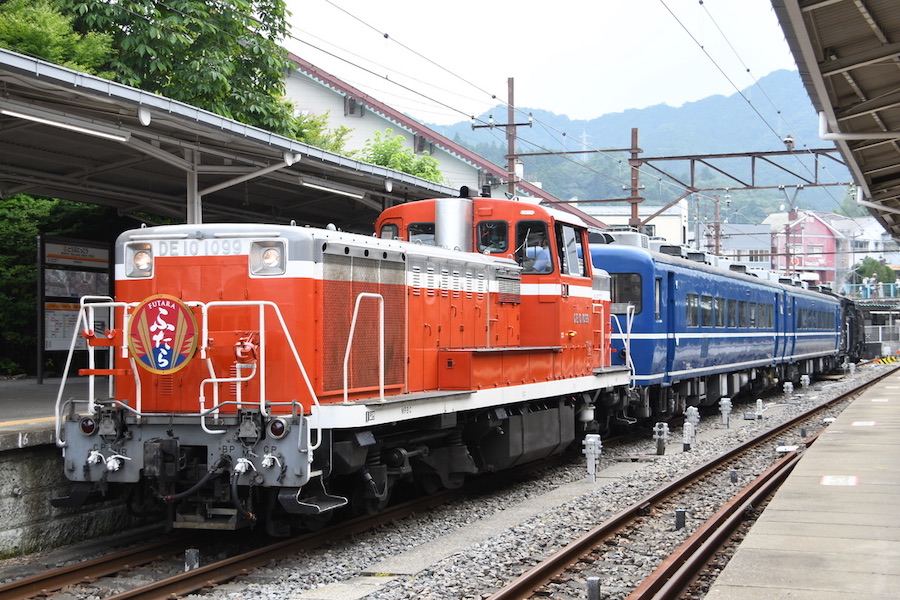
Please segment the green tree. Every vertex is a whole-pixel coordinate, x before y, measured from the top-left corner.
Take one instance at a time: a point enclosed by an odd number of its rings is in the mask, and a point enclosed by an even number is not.
[[[286,51],[278,44],[288,33],[287,10],[284,0],[231,0],[213,3],[202,0],[131,0],[127,2],[98,2],[94,0],[39,0],[71,17],[73,27],[87,39],[93,35],[111,41],[112,51],[103,62],[104,74],[119,82],[161,95],[337,153],[344,153],[346,138],[351,130],[344,127],[328,130],[326,116],[298,115],[292,102],[284,97],[284,73],[292,67]],[[63,65],[58,56],[39,55]],[[65,32],[53,30],[52,34],[60,38]],[[27,0],[13,0],[18,4],[27,4]]]
[[[69,68],[110,78],[112,74],[101,69],[113,56],[111,35],[95,32],[88,32],[82,36],[73,30],[71,17],[63,15],[58,9],[54,0],[10,0],[0,5],[0,46],[24,54],[37,57]]]
[[[896,273],[886,264],[869,256],[867,256],[853,267],[855,275],[854,282],[860,282],[864,278],[869,278],[876,276],[879,283],[892,283],[896,281]]]
[[[416,155],[410,148],[405,145],[405,138],[401,135],[393,135],[393,130],[389,128],[383,133],[375,130],[373,139],[367,140],[365,146],[359,153],[359,158],[364,161],[410,174],[440,184],[443,180],[443,176],[440,171],[438,161],[427,153]]]
[[[278,43],[288,34],[287,11],[284,0],[234,0],[212,3],[201,0],[131,0],[127,2],[105,2],[74,0],[56,0],[68,14],[75,15],[75,29],[82,32],[100,32],[111,36],[117,53],[109,63],[117,81],[187,103],[236,120],[285,135],[294,127],[293,105],[284,98],[284,72],[291,67],[286,52]]]
[[[344,151],[347,138],[353,130],[342,125],[332,131],[328,127],[328,118],[331,114],[327,112],[323,115],[296,115],[288,136],[308,144],[329,151],[350,156],[354,155],[357,151]]]

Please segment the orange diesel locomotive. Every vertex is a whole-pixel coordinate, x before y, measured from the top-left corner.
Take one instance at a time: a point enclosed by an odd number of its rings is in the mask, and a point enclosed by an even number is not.
[[[262,514],[271,533],[281,533],[292,519],[316,525],[343,505],[372,513],[385,505],[398,481],[411,480],[427,490],[458,486],[466,475],[498,470],[559,452],[596,427],[594,406],[615,407],[626,393],[630,372],[610,365],[609,276],[590,265],[585,225],[575,216],[524,201],[463,197],[422,201],[389,208],[377,220],[375,237],[324,229],[264,224],[211,224],[150,227],[124,232],[116,243],[115,298],[83,298],[78,331],[88,344],[90,398],[57,403],[57,436],[73,492],[57,504],[76,505],[95,495],[147,486],[155,499],[168,506],[172,527],[231,529],[254,523]],[[95,354],[107,347],[111,363],[99,368]],[[94,328],[97,320],[110,320],[111,326]]]

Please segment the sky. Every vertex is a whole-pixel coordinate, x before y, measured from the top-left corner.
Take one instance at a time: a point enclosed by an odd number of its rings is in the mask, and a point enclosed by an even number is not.
[[[444,125],[468,120],[508,101],[508,78],[514,78],[514,106],[550,111],[574,119],[592,119],[602,115],[660,104],[677,106],[716,94],[731,95],[777,69],[797,69],[769,0],[565,0],[501,2],[494,0],[383,0],[379,2],[352,0],[287,0],[293,36],[283,42],[288,50],[385,103],[423,122]],[[506,123],[506,112],[494,116],[497,123]]]

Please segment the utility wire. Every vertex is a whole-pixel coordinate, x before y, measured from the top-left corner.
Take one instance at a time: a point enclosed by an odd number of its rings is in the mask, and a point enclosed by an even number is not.
[[[421,92],[409,86],[383,75],[312,43],[295,36],[292,32],[288,32],[287,36],[296,41],[345,63],[368,74],[372,75],[436,105],[463,116],[469,116],[467,112],[453,106]],[[492,101],[508,106],[506,102],[463,77],[451,71],[378,29],[341,7],[331,0],[324,0],[330,5],[346,14],[385,38],[454,77],[483,94],[490,96]],[[738,89],[732,80],[667,5],[664,0],[660,0],[663,5],[689,35],[701,48],[709,59],[752,108],[773,133],[778,134],[742,91]],[[713,197],[699,192],[694,192],[682,185],[655,175],[645,173],[645,177],[653,177],[660,185],[664,184],[682,192],[689,192],[711,201]],[[613,183],[627,187],[629,182],[620,180],[580,161],[575,161],[570,157],[564,156],[562,158],[589,170]],[[617,164],[627,166],[628,169],[637,168],[627,164],[627,160],[622,159],[585,142],[581,140],[580,145],[596,153],[610,157]],[[564,146],[564,140],[573,139],[565,132],[557,129],[538,119],[534,119],[547,131],[555,132],[561,137],[556,141]],[[106,0],[109,4],[114,5],[135,17],[144,19],[150,22],[150,18],[145,15],[141,15],[121,5],[110,0]],[[554,151],[523,136],[518,136],[519,140],[545,152]],[[157,3],[176,13],[187,16],[185,13],[163,2]],[[424,85],[431,85],[412,76],[403,75],[410,79]],[[342,48],[344,52],[361,59],[366,60]],[[159,25],[173,33],[178,33],[163,25]],[[458,94],[458,91],[441,90],[450,93]],[[524,111],[516,108],[517,112],[524,115]],[[250,20],[263,24],[251,16]],[[717,28],[727,40],[721,30],[716,22]],[[310,37],[317,37],[306,32]],[[729,45],[734,49],[729,40]]]
[[[703,0],[699,0],[699,4],[703,7],[704,11],[719,33],[731,49],[734,55],[744,68],[746,73],[752,78],[755,86],[761,91],[763,95],[779,116],[784,124],[789,128],[791,134],[797,142],[802,144],[805,152],[810,153],[810,149],[803,141],[796,129],[784,116],[783,112],[775,103],[764,88],[753,74],[729,38],[721,28]],[[838,208],[842,208],[838,200],[829,189],[825,188],[825,191]],[[837,178],[823,165],[823,170],[831,177],[833,181],[837,182]],[[798,163],[811,174],[809,167],[798,158]],[[854,220],[853,217],[848,217]]]

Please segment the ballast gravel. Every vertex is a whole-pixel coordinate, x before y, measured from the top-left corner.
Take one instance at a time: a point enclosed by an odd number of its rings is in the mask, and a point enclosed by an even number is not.
[[[681,428],[673,429],[664,455],[656,455],[656,442],[648,438],[604,447],[595,483],[588,483],[584,462],[547,470],[506,488],[441,507],[254,571],[235,581],[184,597],[193,600],[257,599],[262,600],[483,600],[530,568],[610,517],[656,490],[675,477],[689,471],[771,427],[850,390],[894,368],[888,365],[868,364],[836,381],[825,381],[766,399],[763,420],[744,420],[744,414],[756,411],[756,401],[735,405],[728,428],[717,414],[702,418],[690,451],[683,451]],[[662,560],[737,491],[769,466],[776,456],[774,446],[743,462],[732,473],[722,472],[680,506],[664,507],[655,518],[595,552],[594,562],[579,564],[580,574],[552,586],[549,598],[586,598],[586,578],[600,576],[603,600],[624,599]],[[49,600],[100,599],[111,594],[94,583],[48,595]],[[142,584],[138,571],[115,578],[114,593]],[[674,509],[686,510],[686,528],[674,528]],[[30,557],[0,561],[0,566],[23,564]],[[800,438],[777,440],[779,444],[798,444]]]
[[[587,483],[584,463],[550,470],[506,489],[439,508],[329,546],[255,571],[237,581],[185,597],[192,600],[257,599],[268,600],[453,600],[484,599],[551,554],[626,507],[653,492],[677,475],[691,470],[769,428],[880,375],[894,367],[870,363],[837,381],[822,381],[766,400],[762,420],[744,420],[744,413],[755,412],[756,402],[736,406],[727,428],[718,414],[702,419],[690,451],[683,451],[681,430],[673,431],[664,455],[656,455],[656,442],[649,439],[603,448],[596,483]],[[724,473],[685,506],[671,507],[686,510],[686,528],[675,530],[673,515],[663,516],[601,553],[593,564],[584,567],[584,577],[553,590],[553,598],[585,598],[584,580],[589,576],[600,576],[603,599],[624,598],[676,547],[738,490],[769,466],[775,453],[774,448],[742,463],[735,474]],[[799,444],[799,437],[777,442]]]

